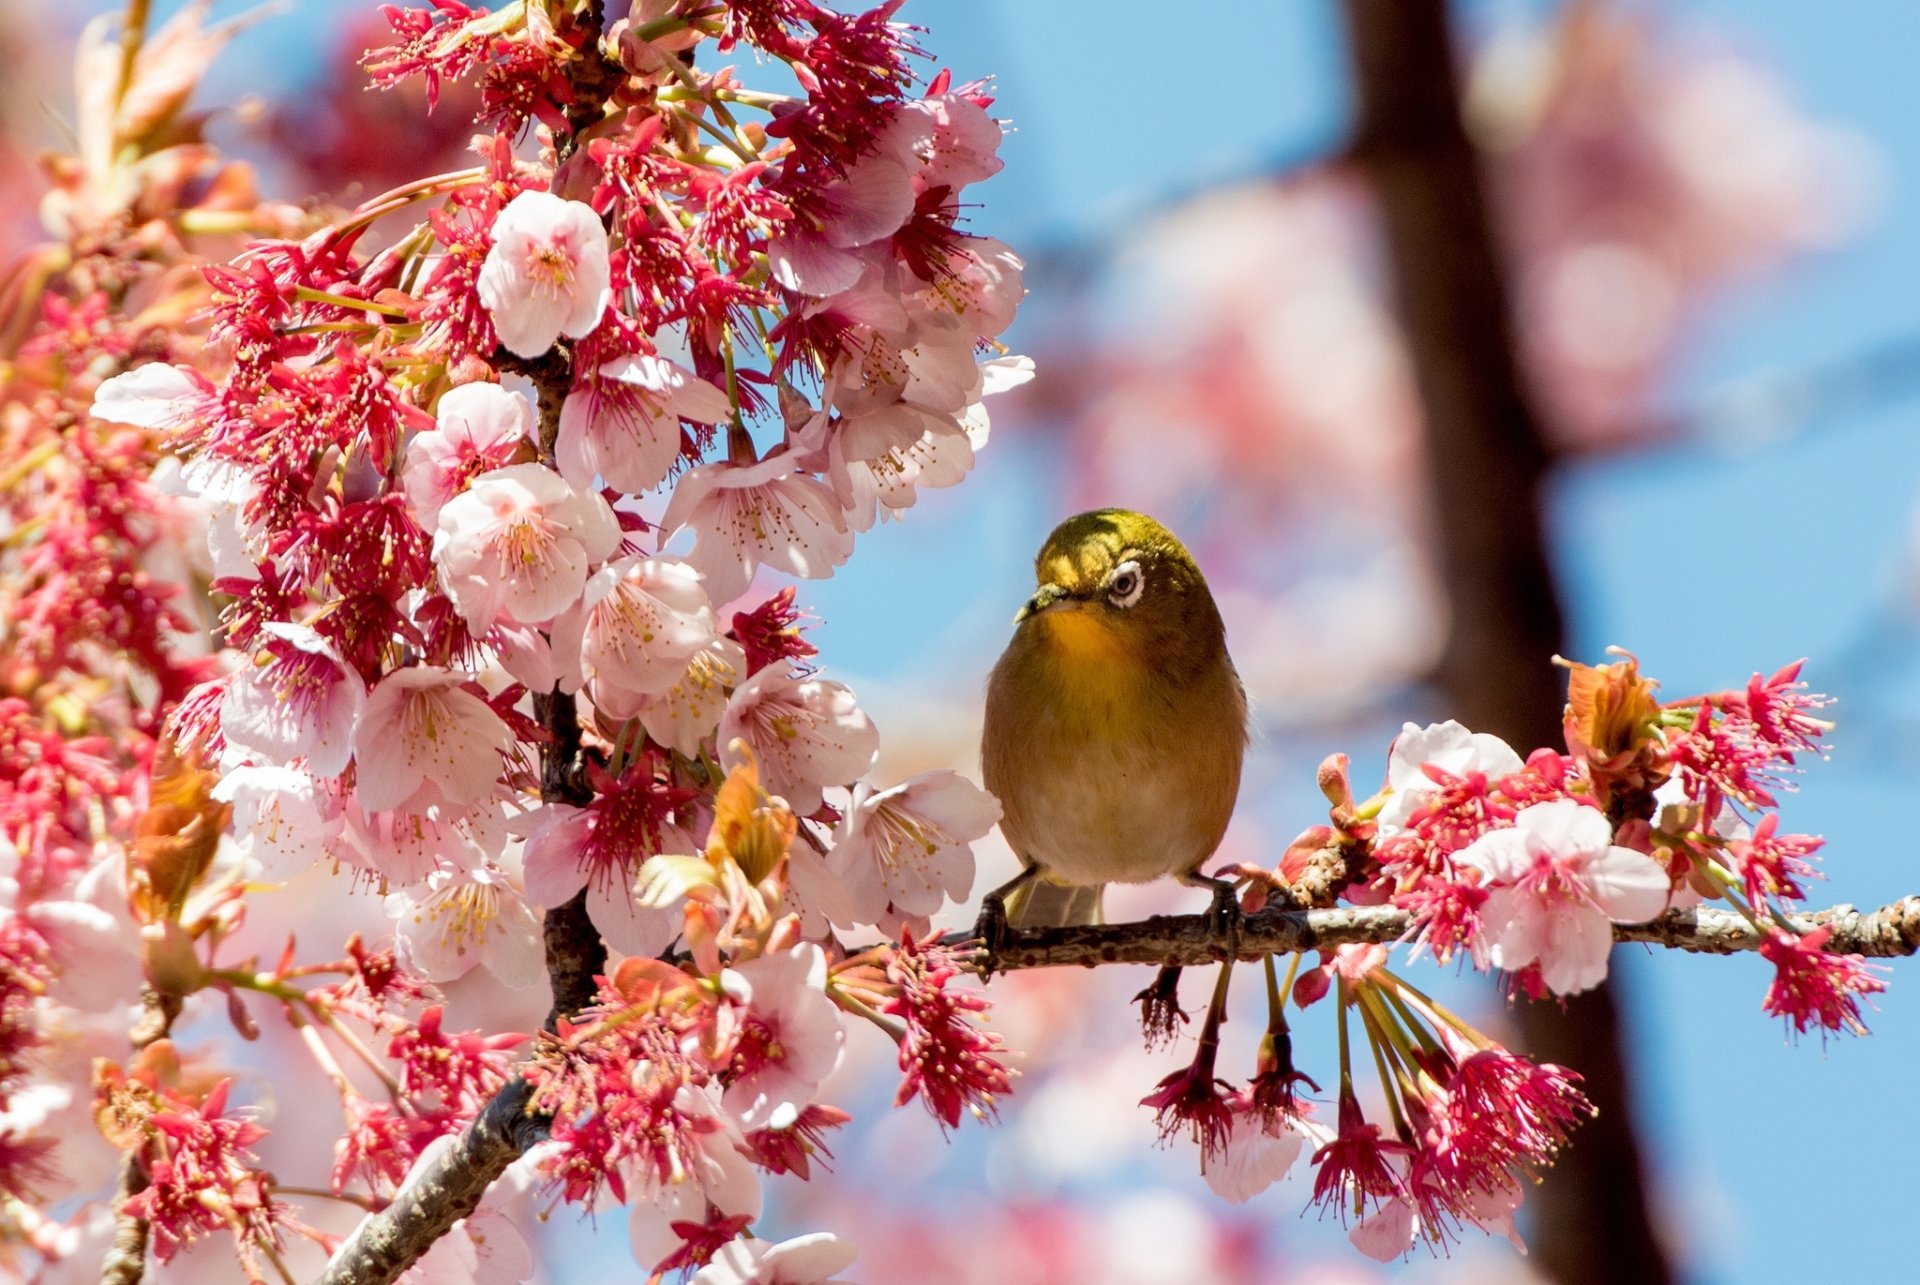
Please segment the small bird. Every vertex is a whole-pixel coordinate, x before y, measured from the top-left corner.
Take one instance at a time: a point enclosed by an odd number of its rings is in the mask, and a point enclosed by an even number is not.
[[[1101,509],[1069,518],[1052,533],[1036,558],[1037,590],[1015,616],[1015,633],[989,679],[982,750],[984,785],[1002,804],[1001,829],[1026,869],[989,897],[982,910],[982,936],[991,943],[1003,929],[1100,922],[1102,888],[1108,882],[1143,883],[1168,875],[1215,890],[1215,914],[1232,913],[1232,885],[1199,873],[1224,836],[1236,801],[1249,728],[1245,691],[1227,651],[1223,621],[1198,565],[1178,539],[1151,517],[1123,509]]]

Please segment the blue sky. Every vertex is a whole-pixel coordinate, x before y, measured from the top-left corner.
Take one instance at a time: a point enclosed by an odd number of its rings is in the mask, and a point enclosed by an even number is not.
[[[1612,642],[1632,647],[1675,694],[1736,683],[1750,670],[1809,655],[1809,678],[1841,697],[1834,761],[1813,766],[1785,810],[1788,828],[1827,834],[1830,878],[1819,898],[1877,904],[1920,886],[1905,809],[1920,758],[1906,748],[1920,714],[1908,549],[1920,479],[1919,402],[1891,398],[1810,419],[1786,440],[1739,448],[1702,443],[1570,469],[1554,486],[1553,530],[1578,653],[1591,656]],[[1619,952],[1616,965],[1633,1000],[1632,1043],[1642,1075],[1646,1131],[1698,1282],[1794,1282],[1827,1275],[1837,1252],[1861,1279],[1898,1279],[1910,1269],[1911,1156],[1920,1153],[1912,1068],[1920,1063],[1920,964],[1899,965],[1870,1039],[1789,1045],[1757,1009],[1767,972],[1759,962]],[[1001,112],[1017,124],[977,224],[1024,249],[1094,245],[1140,210],[1213,180],[1244,177],[1330,149],[1347,119],[1337,6],[1326,0],[1237,0],[1199,7],[1065,0],[911,0],[904,17],[932,28],[928,44],[961,76],[998,75]],[[1728,385],[1813,369],[1920,335],[1920,6],[1889,0],[1817,6],[1785,0],[1673,0],[1655,8],[1678,23],[1704,23],[1778,69],[1805,112],[1868,137],[1884,167],[1875,215],[1847,245],[1723,297],[1700,323],[1663,401],[1685,409]],[[925,663],[984,673],[1025,584],[1030,553],[1059,511],[1047,477],[1018,446],[997,442],[966,487],[927,496],[905,524],[873,534],[841,578],[804,590],[836,670],[896,680]],[[309,0],[249,33],[223,74],[230,89],[262,92],[305,61],[335,5]],[[1535,6],[1472,4],[1477,19]],[[1299,745],[1303,762],[1347,745]],[[1291,1205],[1274,1210],[1277,1224],[1298,1225]]]

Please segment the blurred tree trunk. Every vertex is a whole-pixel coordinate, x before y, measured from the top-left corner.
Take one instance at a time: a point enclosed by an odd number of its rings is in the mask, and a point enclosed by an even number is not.
[[[1562,686],[1548,658],[1563,649],[1562,618],[1542,535],[1542,483],[1552,457],[1517,370],[1508,299],[1476,152],[1464,130],[1445,0],[1344,0],[1358,104],[1353,154],[1376,188],[1400,318],[1423,405],[1442,573],[1452,612],[1440,677],[1448,712],[1475,730],[1498,734],[1520,750],[1559,743]],[[1520,1004],[1515,1014],[1529,1053],[1579,1070],[1599,1111],[1529,1201],[1534,1263],[1558,1282],[1656,1284],[1672,1277],[1652,1224],[1614,993],[1605,987],[1559,1004]]]

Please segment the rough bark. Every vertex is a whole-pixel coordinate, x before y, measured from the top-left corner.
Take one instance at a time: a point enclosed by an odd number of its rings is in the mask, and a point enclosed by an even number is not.
[[[1219,962],[1232,953],[1240,960],[1359,943],[1392,943],[1406,938],[1413,925],[1407,913],[1387,905],[1310,910],[1266,910],[1246,918],[1237,928],[1224,928],[1209,915],[1160,916],[1123,924],[1012,930],[998,950],[975,957],[984,973],[1047,967],[1135,964],[1190,966]],[[1920,950],[1920,895],[1914,895],[1868,913],[1847,905],[1787,917],[1790,924],[1802,933],[1824,925],[1832,929],[1825,950],[1878,958],[1909,956]],[[1764,938],[1736,911],[1705,907],[1694,910],[1670,912],[1646,924],[1614,926],[1615,942],[1651,944],[1698,953],[1730,954],[1757,950]],[[955,933],[945,940],[956,947],[968,940],[968,933]]]
[[[524,1080],[514,1079],[503,1087],[454,1143],[382,1212],[363,1220],[320,1277],[317,1285],[386,1285],[400,1276],[459,1220],[471,1214],[492,1182],[519,1156],[546,1137],[547,1121],[529,1109],[531,1089]]]

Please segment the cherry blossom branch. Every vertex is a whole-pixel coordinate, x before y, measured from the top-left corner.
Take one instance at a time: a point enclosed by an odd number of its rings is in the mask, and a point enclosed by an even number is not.
[[[150,1230],[148,1221],[136,1215],[116,1213],[115,1226],[108,1252],[102,1264],[99,1280],[104,1285],[138,1285],[144,1274]],[[149,1186],[149,1177],[136,1151],[128,1151],[122,1157],[114,1198],[114,1208],[118,1210]]]
[[[100,1280],[105,1285],[136,1285],[143,1279],[151,1231],[148,1219],[137,1213],[127,1212],[126,1205],[149,1187],[151,1180],[137,1148],[124,1153],[118,1173],[112,1207],[115,1212],[115,1227],[101,1270]],[[130,1045],[139,1051],[169,1036],[172,1025],[182,1010],[182,997],[147,986],[143,988],[141,1012],[129,1032]]]
[[[1227,959],[1237,937],[1239,960],[1255,960],[1273,955],[1363,943],[1392,943],[1407,937],[1414,924],[1407,912],[1387,906],[1307,910],[1266,910],[1248,917],[1231,936],[1208,915],[1157,916],[1138,922],[1009,932],[1005,946],[975,959],[985,974],[1070,965],[1093,967],[1106,964],[1202,965]],[[1920,895],[1912,895],[1874,911],[1864,913],[1847,904],[1786,918],[1788,926],[1800,932],[1829,927],[1826,951],[1883,958],[1920,953]],[[1615,942],[1637,942],[1700,953],[1727,954],[1757,950],[1764,938],[1744,917],[1732,910],[1703,908],[1671,912],[1647,924],[1615,926]],[[970,938],[966,932],[948,935],[946,944],[959,946]]]
[[[529,1110],[532,1086],[517,1077],[503,1086],[451,1147],[425,1168],[383,1211],[365,1218],[318,1279],[318,1285],[384,1285],[398,1278],[459,1220],[472,1213],[488,1188],[514,1160],[547,1137],[547,1120]]]

